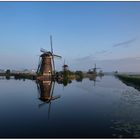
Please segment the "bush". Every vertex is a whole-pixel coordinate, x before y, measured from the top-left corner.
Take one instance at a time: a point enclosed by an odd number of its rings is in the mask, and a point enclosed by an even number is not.
[[[83,78],[83,72],[81,71],[77,71],[76,70],[75,75],[79,76],[79,78]]]

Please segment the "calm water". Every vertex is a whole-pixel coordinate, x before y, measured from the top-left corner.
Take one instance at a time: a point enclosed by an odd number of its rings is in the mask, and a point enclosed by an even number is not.
[[[95,138],[132,137],[136,137],[140,138],[140,92],[132,87],[127,86],[119,80],[112,76],[105,76],[101,78],[97,77],[96,81],[87,79],[83,79],[82,82],[73,81],[66,86],[62,84],[48,82],[38,83],[38,85],[35,81],[27,80],[16,80],[12,79],[8,80],[4,79],[0,80],[0,137],[22,138],[23,137],[42,138],[40,137],[48,138],[52,137],[63,138],[63,137],[68,138],[86,138],[90,137]],[[52,100],[47,100],[50,96]],[[51,94],[53,89],[53,96]]]

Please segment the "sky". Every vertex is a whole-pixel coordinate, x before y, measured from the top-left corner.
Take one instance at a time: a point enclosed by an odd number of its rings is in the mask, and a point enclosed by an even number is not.
[[[50,42],[49,38],[51,34],[53,38],[53,45],[54,53],[62,56],[62,59],[55,58],[56,69],[61,71],[64,61],[68,65],[70,70],[79,70],[88,71],[88,69],[93,68],[95,63],[99,67],[104,71],[109,72],[117,70],[121,72],[140,72],[140,2],[135,2],[0,2],[0,69],[15,69],[19,70],[24,69],[37,69],[39,57],[41,53],[39,48],[43,48],[49,51],[50,49]]]

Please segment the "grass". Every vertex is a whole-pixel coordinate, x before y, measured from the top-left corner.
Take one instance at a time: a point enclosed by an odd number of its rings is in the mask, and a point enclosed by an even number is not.
[[[140,75],[129,75],[121,74],[123,75],[119,74],[117,75],[116,75],[122,82],[129,86],[132,86],[137,89],[140,90]]]
[[[140,86],[140,76],[138,75],[117,75],[120,79],[130,82],[137,84],[139,84]]]

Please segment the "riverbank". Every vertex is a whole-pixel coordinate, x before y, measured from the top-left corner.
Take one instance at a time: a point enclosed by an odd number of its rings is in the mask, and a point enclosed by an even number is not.
[[[7,79],[13,78],[16,79],[23,79],[38,80],[42,80],[40,81],[47,80],[49,78],[50,81],[50,77],[42,76],[40,76],[35,73],[0,73],[1,78],[2,77],[4,77]],[[82,79],[86,78],[93,79],[94,79],[98,76],[105,76],[103,75],[98,75],[85,73],[77,71],[78,72],[73,73],[75,72],[68,74],[62,74],[59,76],[55,75],[54,79],[63,81],[63,79],[73,80],[82,81]]]
[[[127,75],[123,74],[123,75],[118,74],[117,77],[119,77],[121,79],[125,80],[129,82],[132,82],[136,84],[140,84],[140,75]]]
[[[7,78],[5,79],[11,79],[9,78],[14,77],[14,79],[25,79],[36,80],[37,79],[37,75],[36,74],[28,73],[12,73],[8,74],[4,73],[0,73],[0,76],[5,77]]]
[[[116,76],[124,83],[129,86],[132,86],[137,89],[140,90],[140,75],[135,75],[121,74],[117,74]]]

